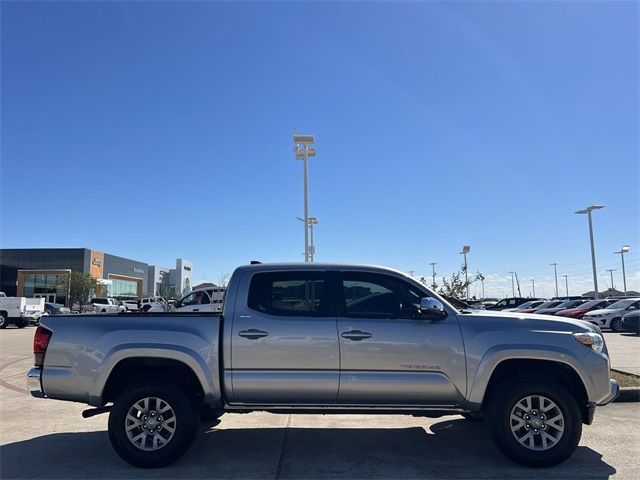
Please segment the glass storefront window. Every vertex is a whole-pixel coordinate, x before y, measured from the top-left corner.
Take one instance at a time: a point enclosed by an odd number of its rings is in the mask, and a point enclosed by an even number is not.
[[[68,281],[68,274],[25,274],[24,279],[24,285],[23,296],[31,298],[45,295],[46,301],[54,301],[55,303],[66,304],[67,300]]]
[[[117,279],[111,278],[111,283],[108,287],[108,296],[113,298],[126,297],[138,297],[138,282],[134,280]]]

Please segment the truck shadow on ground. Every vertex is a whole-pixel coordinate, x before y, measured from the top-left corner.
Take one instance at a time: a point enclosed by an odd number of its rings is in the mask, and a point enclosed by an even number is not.
[[[560,466],[547,469],[529,469],[515,465],[501,455],[492,444],[482,423],[454,419],[436,423],[427,430],[420,427],[400,428],[243,428],[219,429],[203,426],[203,432],[185,456],[172,466],[162,469],[144,470],[131,467],[119,459],[111,448],[106,432],[68,433],[51,434],[0,447],[0,471],[3,479],[18,478],[344,478],[405,478],[450,479],[504,478],[523,479],[567,479],[580,478],[607,479],[617,471],[602,460],[602,455],[590,448],[581,446],[569,460]]]

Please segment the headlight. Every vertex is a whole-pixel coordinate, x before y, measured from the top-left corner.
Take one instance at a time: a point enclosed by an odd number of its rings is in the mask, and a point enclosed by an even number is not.
[[[604,346],[604,342],[603,338],[600,334],[591,332],[587,332],[583,333],[578,333],[572,334],[576,340],[584,345],[592,347],[591,349],[599,353],[603,350]]]

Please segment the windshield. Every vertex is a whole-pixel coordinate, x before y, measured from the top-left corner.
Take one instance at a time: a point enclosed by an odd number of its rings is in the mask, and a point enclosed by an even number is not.
[[[572,308],[584,303],[584,300],[573,300],[569,301],[566,301],[556,306],[558,307],[555,308]]]
[[[553,301],[549,301],[541,304],[538,308],[541,309],[547,308],[551,308],[557,305],[560,302]]]
[[[526,302],[517,307],[517,309],[524,309],[528,308],[532,306],[537,302],[533,301],[529,301],[527,302]]]
[[[591,308],[599,305],[605,303],[601,300],[590,300],[592,301],[588,301],[580,306],[580,308]]]
[[[620,300],[606,307],[606,309],[622,309],[626,308],[636,302],[639,299],[627,299],[623,300]]]

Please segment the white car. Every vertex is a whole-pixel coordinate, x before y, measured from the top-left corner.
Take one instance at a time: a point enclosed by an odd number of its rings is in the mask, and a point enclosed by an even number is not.
[[[126,309],[128,311],[138,311],[139,309],[138,301],[134,300],[122,300],[121,303]]]
[[[582,319],[598,326],[601,328],[609,328],[615,331],[622,331],[622,317],[629,312],[640,309],[640,298],[625,298],[613,303],[607,307],[603,309],[594,310],[585,314]]]
[[[210,312],[221,313],[226,288],[216,287],[213,288],[209,288],[194,290],[185,295],[175,302],[169,310],[179,312]],[[166,308],[157,306],[147,310],[150,312],[164,312]]]
[[[145,312],[150,311],[157,311],[161,312],[165,311],[165,307],[166,303],[163,297],[150,297],[144,298],[140,301],[140,310]]]
[[[95,298],[90,301],[93,307],[93,313],[116,313],[125,312],[126,308],[120,304],[120,302],[115,299],[111,298]]]

